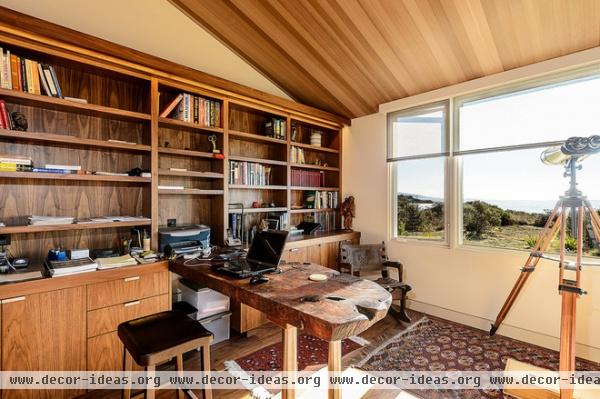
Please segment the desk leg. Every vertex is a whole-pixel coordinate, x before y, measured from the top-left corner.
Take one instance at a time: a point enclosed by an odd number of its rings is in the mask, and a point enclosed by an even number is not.
[[[283,335],[282,334],[283,342],[283,355],[282,370],[290,372],[290,378],[295,378],[295,373],[297,370],[297,328],[288,324],[282,329]],[[296,395],[296,391],[294,386],[290,386],[284,385],[282,392],[282,399],[295,399]]]
[[[332,377],[336,378],[341,375],[342,367],[342,348],[341,341],[340,340],[336,341],[329,341],[328,370]],[[341,389],[339,385],[330,383],[328,394],[328,399],[341,399]]]

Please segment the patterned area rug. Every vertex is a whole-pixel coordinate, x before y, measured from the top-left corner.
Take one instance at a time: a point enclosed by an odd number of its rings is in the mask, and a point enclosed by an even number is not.
[[[280,371],[282,362],[282,343],[278,343],[263,348],[246,356],[234,360],[240,368],[246,371]],[[307,334],[300,334],[298,337],[298,369],[303,370],[310,366],[328,363],[328,342],[322,340]],[[353,337],[342,341],[342,353],[344,355],[362,347],[366,342],[361,341],[360,337]]]
[[[498,335],[490,337],[488,332],[431,316],[426,316],[405,331],[384,343],[368,356],[360,361],[357,366],[366,371],[386,371],[397,370],[407,371],[418,370],[441,371],[445,370],[454,371],[504,370],[507,357],[552,370],[558,370],[559,364],[558,352]],[[447,399],[504,398],[503,392],[497,390],[416,390],[411,393],[424,398]],[[577,359],[576,370],[600,371],[600,365],[586,360]]]

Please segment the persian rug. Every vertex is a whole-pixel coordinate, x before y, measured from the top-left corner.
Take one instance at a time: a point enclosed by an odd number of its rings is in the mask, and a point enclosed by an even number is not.
[[[280,342],[275,344],[265,347],[246,356],[239,358],[234,361],[240,368],[246,371],[281,371],[283,343]],[[328,342],[307,334],[300,334],[298,337],[298,370],[305,370],[307,367],[322,364],[328,363]],[[352,337],[342,341],[342,354],[345,355],[364,346],[367,342],[359,337]],[[230,368],[236,366],[231,362],[224,363]]]
[[[432,316],[425,316],[410,327],[384,342],[368,355],[357,363],[356,367],[365,371],[426,371],[473,371],[504,370],[507,358],[511,358],[551,370],[559,370],[559,354],[555,351],[498,335],[490,337],[488,332]],[[501,390],[414,390],[410,393],[423,398],[442,399],[505,398]],[[580,359],[576,359],[576,370],[600,371],[600,364]]]

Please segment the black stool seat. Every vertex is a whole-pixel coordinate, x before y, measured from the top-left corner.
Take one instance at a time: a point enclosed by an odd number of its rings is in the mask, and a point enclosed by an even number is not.
[[[185,313],[177,311],[165,311],[122,323],[118,327],[118,335],[126,349],[140,366],[145,366],[156,364],[156,357],[161,355],[165,352],[185,344],[190,344],[189,351],[197,344],[193,341],[213,335],[198,322],[189,318]]]

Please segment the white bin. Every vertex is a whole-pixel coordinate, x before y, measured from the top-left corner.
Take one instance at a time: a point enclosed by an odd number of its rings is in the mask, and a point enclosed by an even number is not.
[[[211,345],[230,339],[230,320],[231,312],[224,312],[219,314],[208,317],[199,321],[204,327],[213,333],[213,340]]]
[[[230,311],[230,301],[229,297],[208,288],[199,286],[184,279],[180,279],[181,299],[198,309],[194,319],[199,320],[221,313]]]

